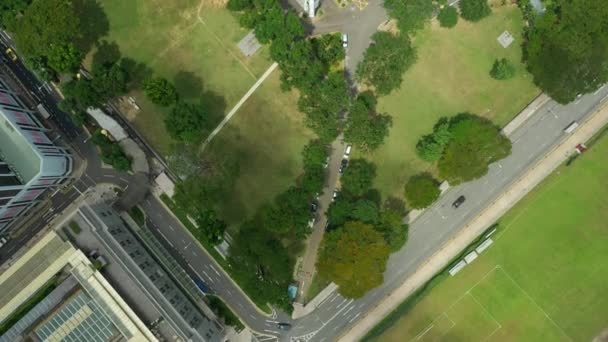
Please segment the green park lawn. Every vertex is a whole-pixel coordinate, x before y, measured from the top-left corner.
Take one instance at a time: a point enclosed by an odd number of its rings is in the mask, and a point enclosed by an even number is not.
[[[381,334],[371,339],[379,341],[558,341],[590,341],[607,327],[608,301],[606,294],[606,275],[608,271],[608,204],[604,198],[608,188],[608,164],[605,159],[608,154],[608,139],[604,137],[585,154],[576,159],[570,166],[563,165],[498,221],[498,232],[492,238],[496,241],[472,263],[454,276],[439,282],[414,306],[392,317],[393,323]]]
[[[451,29],[441,28],[435,20],[415,35],[414,44],[417,49],[418,60],[403,76],[401,89],[379,99],[378,109],[393,116],[393,125],[385,144],[368,156],[377,166],[376,186],[384,196],[396,196],[402,198],[404,185],[409,177],[419,172],[426,171],[434,172],[434,165],[420,160],[415,153],[415,145],[420,137],[431,132],[432,128],[439,118],[452,116],[461,112],[468,112],[484,116],[502,127],[541,92],[532,84],[532,77],[525,71],[525,67],[521,62],[521,34],[524,21],[517,6],[494,7],[492,15],[477,23],[470,23],[460,19],[458,25]],[[516,64],[516,77],[505,81],[498,81],[491,78],[489,72],[495,59],[504,57]],[[506,29],[516,38],[514,42],[505,50],[496,39]]]
[[[106,39],[119,45],[122,55],[144,64],[156,75],[164,77],[175,84],[182,98],[193,103],[201,103],[208,108],[214,121],[209,130],[233,107],[272,63],[269,57],[268,47],[264,46],[253,56],[245,58],[236,45],[247,33],[228,10],[219,8],[199,7],[200,0],[172,0],[168,1],[150,0],[101,0],[109,22],[110,31]],[[240,174],[234,191],[226,193],[220,209],[231,223],[238,223],[251,214],[264,202],[269,200],[289,186],[301,171],[300,152],[304,144],[311,136],[302,123],[303,117],[296,109],[297,95],[280,91],[279,70],[276,70],[250,98],[204,153],[220,153],[222,158],[234,158],[238,160]],[[133,91],[141,110],[131,120],[148,141],[164,156],[171,154],[173,141],[165,131],[163,121],[167,110],[151,104],[140,91]]]

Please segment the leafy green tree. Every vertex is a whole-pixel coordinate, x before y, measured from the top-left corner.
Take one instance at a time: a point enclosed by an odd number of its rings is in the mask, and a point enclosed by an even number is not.
[[[329,66],[342,60],[345,58],[345,51],[342,45],[342,42],[340,34],[327,34],[312,39],[312,44],[313,44],[315,53],[317,56],[325,65]]]
[[[352,214],[354,205],[349,199],[340,198],[330,204],[327,214],[327,218],[330,225],[334,227],[343,225],[347,221],[352,218]]]
[[[385,240],[389,246],[391,252],[396,252],[406,243],[408,236],[408,225],[403,222],[404,213],[390,208],[384,208],[380,213],[379,223],[375,225],[375,229],[383,234]]]
[[[410,177],[405,187],[405,197],[410,207],[417,209],[425,208],[432,204],[440,195],[439,182],[428,173],[422,173],[417,175]]]
[[[325,178],[325,174],[323,166],[309,166],[305,167],[305,171],[303,175],[299,179],[298,185],[301,187],[304,192],[312,196],[313,194],[321,192],[324,184]]]
[[[214,245],[221,243],[227,226],[225,222],[217,217],[217,215],[214,210],[208,209],[199,209],[197,214],[194,218],[198,229],[195,234],[198,240],[199,239],[205,240]]]
[[[504,80],[512,78],[515,74],[515,66],[511,63],[505,58],[500,59],[496,59],[490,72],[490,76],[495,79],[500,80]]]
[[[324,166],[325,163],[328,156],[328,147],[319,140],[311,140],[303,149],[302,154],[303,160],[303,164],[305,169],[315,167]]]
[[[5,27],[9,26],[16,20],[18,16],[23,15],[24,12],[30,4],[32,0],[3,0],[0,4],[0,27]]]
[[[253,3],[251,0],[229,0],[227,3],[227,8],[231,11],[240,11],[248,9],[252,7]]]
[[[320,251],[317,269],[320,275],[325,279],[329,279],[338,285],[340,294],[348,298],[360,298],[369,290],[383,283],[383,275],[389,255],[389,247],[384,239],[383,234],[377,231],[370,225],[360,222],[352,221],[346,223],[342,228],[329,232],[324,240]]]
[[[355,220],[360,221],[365,223],[374,224],[378,221],[379,217],[379,210],[377,206],[374,202],[367,199],[362,199],[354,203],[354,207],[352,209],[351,218]]]
[[[441,27],[451,28],[455,26],[457,26],[456,25],[458,21],[458,12],[456,8],[452,6],[444,6],[439,12],[437,16],[437,18],[439,22]]]
[[[416,146],[416,152],[421,159],[432,162],[439,160],[443,152],[445,147],[450,140],[451,135],[448,121],[441,120],[434,128],[433,134],[423,136],[418,142]]]
[[[400,87],[403,73],[416,61],[416,54],[408,36],[404,33],[396,35],[382,31],[375,33],[372,37],[372,43],[365,52],[363,61],[357,65],[356,76],[358,80],[370,86],[374,87],[379,94],[385,95]]]
[[[352,195],[359,197],[364,195],[371,187],[376,174],[376,169],[375,165],[363,159],[352,159],[341,178],[342,190],[347,192]]]
[[[284,13],[282,7],[276,2],[274,6],[265,11],[264,15],[258,16],[258,21],[255,26],[255,34],[260,43],[268,43],[272,40],[283,30],[284,26]]]
[[[479,21],[484,18],[491,14],[491,10],[488,4],[488,0],[461,0],[459,4],[461,16],[468,21],[475,22]]]
[[[479,178],[487,173],[489,164],[495,162],[508,156],[511,152],[511,141],[501,133],[499,128],[490,121],[481,117],[469,114],[460,114],[452,119],[450,126],[451,138],[445,149],[441,158],[438,163],[439,175],[454,185]]]
[[[404,35],[415,30],[423,29],[425,23],[431,18],[436,7],[433,1],[425,0],[385,0],[384,6],[390,16],[398,20],[398,24],[399,28]]]
[[[201,139],[202,131],[208,116],[206,112],[199,106],[181,101],[178,101],[168,114],[164,121],[167,131],[171,137],[179,141],[190,143],[198,142]]]
[[[106,64],[102,66],[95,66],[93,69],[93,75],[92,84],[99,97],[101,103],[109,100],[123,95],[127,93],[127,85],[129,81],[129,75],[123,68],[119,62],[112,64]]]
[[[373,150],[379,147],[384,141],[389,132],[389,128],[392,123],[392,119],[389,115],[380,114],[375,111],[375,98],[371,92],[366,92],[361,94],[352,104],[347,119],[347,123],[344,132],[345,139],[355,145],[360,149],[365,150]]]
[[[178,98],[177,90],[170,82],[163,78],[152,78],[143,83],[143,88],[145,92],[147,97],[155,104],[162,106],[169,106],[177,102]]]
[[[296,187],[292,187],[278,196],[274,206],[267,206],[262,212],[263,223],[266,229],[272,232],[283,234],[291,232],[302,233],[308,222],[309,218],[309,194]]]
[[[574,100],[578,94],[593,92],[608,81],[608,20],[608,6],[601,1],[566,0],[558,0],[541,16],[535,19],[533,28],[529,32],[526,48],[528,69],[534,77],[534,82],[548,94],[559,103],[564,104]]]
[[[67,101],[71,101],[70,106],[77,110],[86,111],[87,108],[93,106],[99,106],[103,103],[103,99],[96,90],[92,81],[86,78],[82,78],[78,80],[73,80],[64,84],[62,87],[62,91]]]
[[[113,142],[107,137],[101,133],[101,130],[97,130],[91,137],[91,141],[100,148],[101,152],[101,158],[103,162],[110,165],[114,168],[119,171],[128,171],[131,167],[131,159],[127,156],[119,145],[115,142]]]
[[[73,72],[78,70],[81,62],[83,58],[83,54],[79,51],[76,48],[73,43],[68,43],[64,44],[58,44],[51,46],[47,54],[48,60],[48,65],[54,69],[59,72]]]

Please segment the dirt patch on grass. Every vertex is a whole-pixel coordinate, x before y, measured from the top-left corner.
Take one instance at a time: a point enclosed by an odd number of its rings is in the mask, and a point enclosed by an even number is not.
[[[222,8],[226,7],[228,0],[202,0],[201,3],[201,8]]]
[[[597,336],[591,341],[593,342],[608,342],[608,328],[606,328]]]

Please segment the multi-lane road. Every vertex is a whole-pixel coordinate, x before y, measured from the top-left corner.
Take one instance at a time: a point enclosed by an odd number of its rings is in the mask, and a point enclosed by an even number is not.
[[[179,223],[152,195],[140,202],[147,215],[147,223],[172,249],[176,258],[194,274],[207,282],[213,291],[223,298],[248,326],[260,333],[269,335],[285,341],[334,341],[384,297],[394,290],[451,237],[458,233],[464,225],[490,203],[515,179],[564,137],[563,129],[571,122],[582,119],[608,96],[608,86],[565,106],[561,106],[552,101],[539,108],[535,114],[510,136],[513,143],[512,155],[491,166],[488,174],[481,179],[452,188],[438,200],[436,204],[424,212],[410,227],[410,237],[405,247],[390,257],[385,275],[385,282],[358,300],[348,300],[333,292],[313,313],[294,321],[282,313],[271,315],[262,313],[252,304],[227,275],[198,245]],[[20,64],[13,64],[11,69],[30,91],[43,98],[57,125],[78,154],[88,162],[84,174],[70,188],[51,197],[51,213],[59,212],[73,201],[78,194],[99,183],[112,183],[139,193],[147,191],[146,176],[122,174],[102,168],[94,147],[88,142],[82,132],[73,126],[68,116],[56,109],[56,97],[48,93],[36,79]],[[44,227],[54,214],[42,216],[28,227],[28,231],[32,234]],[[460,195],[466,196],[466,201],[456,210],[450,204]],[[291,330],[285,331],[277,329],[277,322],[291,322]]]

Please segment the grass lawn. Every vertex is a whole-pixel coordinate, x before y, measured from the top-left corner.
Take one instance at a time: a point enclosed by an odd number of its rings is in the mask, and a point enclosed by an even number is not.
[[[505,6],[493,9],[492,15],[475,24],[460,19],[458,25],[451,29],[441,28],[436,21],[417,34],[414,40],[419,60],[404,74],[401,89],[379,99],[379,110],[393,116],[393,125],[384,145],[368,157],[378,165],[376,186],[385,197],[391,195],[402,198],[404,185],[409,177],[421,171],[434,172],[434,165],[420,160],[415,153],[415,145],[420,137],[431,132],[433,126],[439,118],[463,112],[469,112],[485,116],[502,127],[541,92],[532,84],[532,79],[521,62],[521,34],[524,22],[517,6]],[[517,66],[516,76],[510,80],[498,81],[491,78],[489,72],[495,59],[505,57]],[[516,39],[506,50],[495,40],[504,30],[508,30]]]
[[[216,123],[230,110],[272,63],[267,46],[263,47],[252,57],[244,57],[236,45],[247,33],[227,9],[199,7],[200,0],[173,0],[169,1],[149,0],[101,0],[111,26],[107,40],[117,42],[123,55],[144,64],[157,75],[165,77],[175,84],[182,98],[206,106]],[[205,153],[220,153],[221,157],[238,159],[240,172],[235,191],[227,192],[220,206],[227,220],[234,224],[239,223],[261,205],[289,186],[301,172],[300,151],[310,135],[302,124],[303,116],[296,109],[297,94],[281,92],[279,85],[279,70],[273,73],[244,105],[219,135]],[[138,129],[155,148],[165,157],[171,153],[172,140],[165,131],[163,122],[167,109],[160,108],[147,101],[141,92],[135,90],[134,94],[142,110],[130,118]]]
[[[606,294],[606,275],[608,271],[608,204],[605,200],[605,194],[608,190],[608,165],[605,158],[608,153],[608,139],[604,138],[569,166],[562,166],[499,220],[499,231],[494,236],[495,243],[482,253],[478,259],[457,274],[439,283],[419,302],[375,340],[382,341],[407,341],[415,339],[421,341],[480,341],[488,339],[494,341],[590,341],[607,327],[608,301]]]

